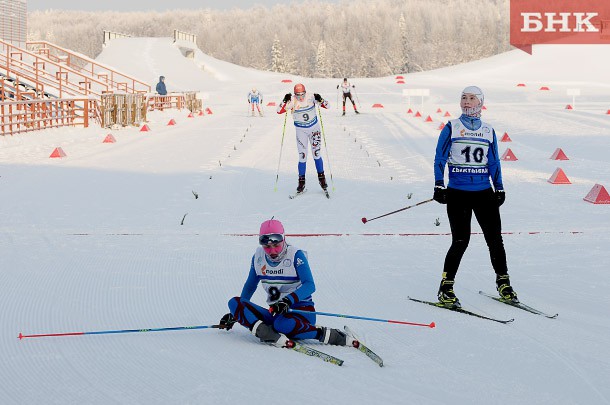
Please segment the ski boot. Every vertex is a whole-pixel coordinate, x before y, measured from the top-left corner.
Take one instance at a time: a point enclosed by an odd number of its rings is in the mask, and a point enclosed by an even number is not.
[[[273,345],[280,348],[290,348],[294,347],[294,342],[288,338],[283,334],[277,332],[270,326],[264,323],[259,319],[253,326],[251,332],[254,336],[258,337],[261,341],[261,342]]]
[[[358,341],[353,338],[340,330],[326,327],[319,327],[318,330],[319,337],[318,338],[319,341],[325,344],[341,346],[352,346],[357,347]]]
[[[319,172],[318,175],[319,184],[324,191],[327,191],[327,185],[324,172]]]
[[[345,116],[345,110],[342,112],[342,116]]]
[[[298,195],[304,192],[305,188],[305,176],[303,175],[304,176],[299,175],[298,181],[298,185],[296,190]]]
[[[448,280],[445,278],[443,278],[439,287],[438,293],[438,297],[439,303],[448,308],[460,308],[461,305],[453,290],[454,280]]]
[[[358,114],[360,114],[358,110],[356,109],[355,108],[355,113]]]
[[[497,289],[501,298],[505,301],[516,303],[520,303],[516,293],[510,284],[510,280],[508,275],[497,275],[496,280]]]

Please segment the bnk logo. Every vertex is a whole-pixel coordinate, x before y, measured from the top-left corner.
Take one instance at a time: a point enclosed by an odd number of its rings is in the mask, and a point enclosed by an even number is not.
[[[533,44],[610,44],[610,0],[510,0],[510,44],[531,54]]]

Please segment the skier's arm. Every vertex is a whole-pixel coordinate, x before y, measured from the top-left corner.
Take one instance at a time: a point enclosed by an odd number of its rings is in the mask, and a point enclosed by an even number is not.
[[[435,185],[440,186],[444,186],[444,171],[446,163],[448,159],[451,146],[451,123],[448,123],[442,130],[439,136],[438,142],[437,144],[434,162],[434,169]]]
[[[328,100],[323,99],[320,94],[316,93],[314,93],[314,99],[316,103],[317,103],[322,107],[326,109],[327,109],[329,105],[327,101]]]
[[[285,297],[291,301],[292,304],[311,297],[316,288],[308,261],[303,251],[302,250],[298,250],[294,258],[294,263],[297,274],[301,282],[301,286],[292,293]]]
[[[259,280],[254,267],[254,256],[253,256],[249,273],[248,277],[243,287],[240,297],[249,300],[251,299],[258,286]]]
[[[498,154],[498,147],[496,134],[494,129],[493,132],[493,141],[490,145],[488,151],[488,167],[490,176],[495,190],[503,190],[503,186],[500,161]]]
[[[290,93],[287,93],[282,101],[278,107],[277,112],[278,114],[282,114],[288,110],[292,109],[292,106],[293,102],[292,102]]]

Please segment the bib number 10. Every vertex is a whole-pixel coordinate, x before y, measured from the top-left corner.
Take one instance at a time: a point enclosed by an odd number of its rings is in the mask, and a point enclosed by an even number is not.
[[[467,147],[461,150],[461,155],[464,155],[465,161],[466,163],[470,163],[473,159],[475,163],[481,163],[483,160],[484,154],[484,150],[480,147],[476,147],[472,150],[471,146],[467,146]]]

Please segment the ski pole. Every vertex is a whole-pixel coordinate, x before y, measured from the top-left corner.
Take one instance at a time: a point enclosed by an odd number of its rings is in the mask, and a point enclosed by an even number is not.
[[[140,329],[109,330],[101,331],[79,332],[50,333],[44,334],[37,334],[25,335],[20,332],[18,338],[21,340],[25,338],[55,337],[68,336],[92,335],[111,334],[146,332],[175,331],[182,330],[192,330],[196,329],[221,328],[221,325],[202,325],[198,326],[169,327],[160,328]]]
[[[392,323],[399,324],[417,326],[422,326],[432,328],[436,326],[434,322],[427,324],[418,323],[403,321],[384,319],[365,317],[350,315],[330,313],[325,312],[307,311],[300,310],[294,309],[290,309],[290,312],[298,313],[303,314],[313,314],[325,316],[330,316],[335,317],[356,319],[372,321]]]
[[[320,117],[320,121],[322,136],[324,141],[324,145],[327,157],[329,170],[330,177],[332,186],[332,190],[335,191],[334,183],[331,166],[330,162],[330,158],[328,152],[325,135],[322,117],[319,105],[317,108],[319,119]]]
[[[285,130],[287,118],[287,112],[288,114],[287,110],[285,113],[285,118],[284,122],[283,127],[281,142],[279,158],[278,162],[278,166],[276,176],[276,180],[274,190],[275,193],[277,190],[277,186],[279,178],[279,173],[281,160]]]
[[[429,202],[433,201],[433,199],[429,199],[420,202],[416,204],[399,209],[370,219],[366,219],[368,218],[364,217],[361,219],[363,223],[364,224],[365,224],[370,221],[390,215],[396,213],[415,207]]]

